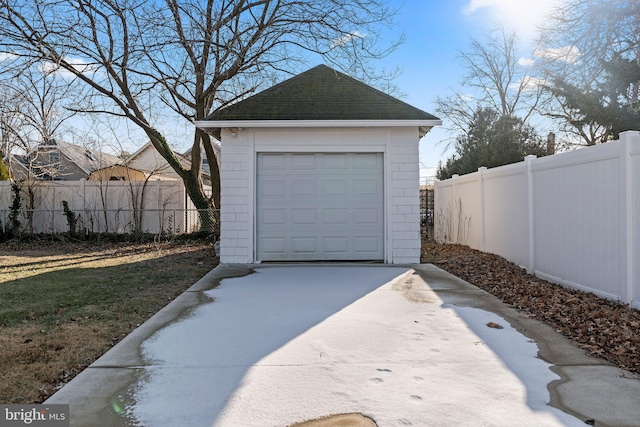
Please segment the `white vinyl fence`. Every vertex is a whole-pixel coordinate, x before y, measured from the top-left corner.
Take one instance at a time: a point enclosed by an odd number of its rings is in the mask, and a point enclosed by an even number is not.
[[[167,233],[176,234],[200,231],[200,217],[186,194],[183,183],[179,181],[150,180],[146,182],[126,181],[81,181],[44,181],[28,183],[20,183],[21,207],[17,217],[20,223],[20,231],[28,234],[68,232],[69,228],[68,218],[63,210],[62,201],[67,202],[69,209],[77,219],[76,228],[77,232],[96,233]],[[4,230],[11,225],[10,215],[14,195],[9,181],[0,181],[0,223]],[[33,202],[30,201],[30,192],[33,196]]]
[[[475,249],[497,254],[523,267],[538,277],[605,297],[622,301],[640,309],[640,131],[621,132],[620,140],[574,151],[541,158],[529,155],[524,162],[492,169],[480,168],[478,172],[435,183],[435,238],[440,242],[466,244]]]

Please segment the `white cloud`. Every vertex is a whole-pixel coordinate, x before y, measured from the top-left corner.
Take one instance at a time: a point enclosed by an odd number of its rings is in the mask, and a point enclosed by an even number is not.
[[[490,7],[494,6],[501,2],[498,0],[471,0],[468,5],[464,8],[464,12],[468,14],[474,13],[476,11],[483,8]]]
[[[71,65],[76,71],[82,74],[86,74],[95,73],[97,70],[96,66],[80,58],[66,57],[65,56],[64,61]],[[74,73],[53,62],[44,62],[40,65],[40,69],[43,73],[48,74],[55,73],[55,74],[65,78],[71,78],[75,76]]]
[[[14,59],[18,57],[18,55],[12,53],[6,52],[0,52],[0,61],[5,61]]]
[[[525,67],[530,67],[534,65],[535,64],[535,60],[534,59],[521,57],[518,61],[518,65]]]
[[[540,58],[561,61],[571,64],[575,63],[577,61],[581,54],[579,50],[576,46],[566,46],[559,48],[536,49],[534,53],[535,56]]]
[[[366,36],[358,31],[357,30],[347,34],[346,34],[340,37],[333,41],[330,48],[332,49],[336,47],[344,45],[355,39],[362,39]]]
[[[531,92],[539,90],[540,88],[548,83],[547,79],[536,77],[529,76],[521,78],[517,83],[513,84],[512,89],[520,89],[524,92]]]
[[[465,102],[471,102],[477,99],[476,98],[474,95],[470,94],[462,94],[464,95],[460,95],[460,99]]]

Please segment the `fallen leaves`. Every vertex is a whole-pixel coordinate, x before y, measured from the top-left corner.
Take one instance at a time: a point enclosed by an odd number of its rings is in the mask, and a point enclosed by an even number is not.
[[[499,256],[478,251],[462,245],[442,245],[432,242],[425,242],[423,246],[423,255],[426,260],[496,296],[511,306],[523,312],[523,316],[537,319],[550,325],[560,333],[575,341],[590,354],[604,359],[632,372],[640,373],[640,312],[626,305],[601,298],[593,294],[567,288],[539,279],[534,276],[527,274],[525,270]]]

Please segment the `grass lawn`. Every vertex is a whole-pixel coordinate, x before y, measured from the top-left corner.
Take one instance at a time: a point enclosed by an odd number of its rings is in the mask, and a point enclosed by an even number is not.
[[[11,242],[0,244],[0,382],[0,403],[40,403],[138,326],[181,293],[214,267],[218,262],[212,245],[202,241],[174,243],[64,243],[57,241],[23,244]]]

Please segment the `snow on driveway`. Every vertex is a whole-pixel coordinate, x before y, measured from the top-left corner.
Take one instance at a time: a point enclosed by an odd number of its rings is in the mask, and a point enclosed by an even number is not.
[[[289,266],[285,267],[260,267],[248,276],[226,279],[216,288],[205,293],[214,300],[199,307],[190,316],[159,331],[143,345],[143,353],[149,364],[145,377],[135,388],[129,414],[144,426],[170,426],[261,427],[280,426],[337,413],[360,412],[372,418],[381,426],[470,425],[584,425],[579,420],[546,405],[549,396],[546,385],[557,378],[547,363],[537,358],[537,347],[497,315],[476,309],[445,305],[433,292],[423,292],[423,302],[411,302],[399,288],[413,279],[409,268],[374,266]],[[485,326],[490,321],[503,325],[505,329],[492,329]]]

